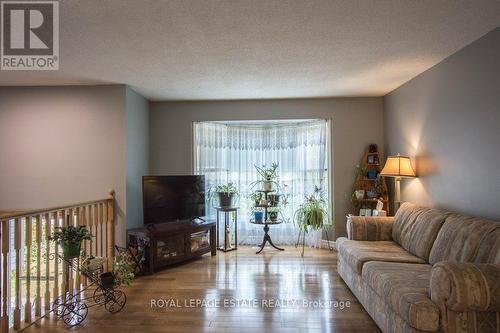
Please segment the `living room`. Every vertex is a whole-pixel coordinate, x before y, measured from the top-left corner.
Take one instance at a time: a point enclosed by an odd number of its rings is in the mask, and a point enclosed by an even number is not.
[[[500,191],[498,134],[500,130],[500,5],[498,1],[457,2],[371,1],[68,1],[2,1],[2,46],[0,78],[0,115],[1,331],[60,332],[71,330],[105,332],[500,332]],[[70,255],[69,238],[78,238],[76,255]]]

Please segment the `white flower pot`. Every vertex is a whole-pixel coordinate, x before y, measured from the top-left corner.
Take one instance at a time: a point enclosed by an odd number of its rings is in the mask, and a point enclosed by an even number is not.
[[[263,190],[266,191],[272,191],[273,185],[274,184],[270,181],[264,181],[263,184]]]

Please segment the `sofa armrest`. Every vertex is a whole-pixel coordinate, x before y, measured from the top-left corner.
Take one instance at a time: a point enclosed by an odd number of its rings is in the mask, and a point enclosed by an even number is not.
[[[376,216],[372,217],[358,216],[348,216],[347,225],[348,239],[352,240],[371,241],[385,241],[392,240],[392,226],[394,221],[394,217],[380,217]]]
[[[445,307],[453,311],[461,312],[468,311],[492,311],[496,312],[500,311],[500,265],[496,264],[481,264],[471,263],[449,262],[444,261],[435,264],[431,270],[430,289],[431,299],[437,304]]]

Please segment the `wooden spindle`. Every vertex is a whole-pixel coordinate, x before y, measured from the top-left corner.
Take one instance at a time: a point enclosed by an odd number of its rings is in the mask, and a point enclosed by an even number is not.
[[[54,279],[53,292],[52,294],[54,299],[55,299],[60,296],[59,293],[59,246],[57,242],[55,242],[54,249]],[[54,232],[60,225],[59,214],[61,213],[62,215],[62,212],[58,211],[54,212]],[[63,214],[62,217],[64,217]]]
[[[14,221],[15,225],[14,238],[15,242],[14,246],[15,252],[16,265],[15,270],[15,308],[13,313],[14,325],[15,330],[20,330],[21,314],[21,291],[20,280],[21,264],[20,260],[21,242],[21,219],[17,218]]]
[[[91,231],[90,230],[87,225],[86,214],[86,206],[82,206],[81,208],[80,206],[80,225],[85,226],[86,226],[89,231]],[[88,240],[84,240],[82,244],[85,254],[86,257],[88,258],[90,254],[88,250],[88,246],[89,242]],[[81,274],[80,279],[81,282],[84,287],[88,286],[87,285],[87,279],[85,275]]]
[[[43,215],[39,215],[37,219],[36,237],[37,249],[37,266],[36,270],[37,270],[36,274],[37,278],[36,283],[36,287],[37,293],[36,291],[35,308],[35,316],[41,316],[41,255],[42,227]]]
[[[98,229],[99,231],[99,221],[98,206],[99,205],[95,204],[93,206],[93,221],[95,229],[95,250],[96,256],[102,256],[99,246],[100,244],[100,235]]]
[[[107,227],[108,213],[107,211],[108,209],[106,201],[102,203],[103,215],[102,236],[103,244],[103,250],[105,254],[104,256],[108,259],[105,263],[105,264],[107,271],[111,271],[112,267],[109,263],[109,261],[110,255],[108,246]]]
[[[8,261],[10,245],[9,220],[2,220],[1,223],[1,231],[2,253],[2,285],[1,289],[2,303],[2,311],[1,326],[2,332],[8,332],[9,323],[8,300],[10,303],[10,292],[8,289],[8,272],[9,270]]]
[[[51,221],[53,214],[48,212],[45,216],[46,225],[45,223],[45,240],[46,244],[45,259],[45,282],[46,280],[45,289],[45,294],[44,299],[45,303],[45,313],[49,313],[47,312],[50,311],[50,259],[49,257],[51,245],[50,243],[51,229]]]
[[[63,271],[65,275],[65,277],[63,281],[65,285],[65,296],[68,291],[72,295],[74,295],[74,274],[73,270],[69,269],[69,267],[66,262],[63,262]],[[66,217],[66,226],[74,226],[74,221],[73,216],[74,208],[69,208]]]
[[[25,238],[26,254],[25,252],[26,260],[26,296],[25,309],[24,307],[25,313],[25,322],[30,324],[31,320],[31,255],[32,233],[33,229],[32,228],[32,222],[37,218],[27,217],[25,219]]]
[[[108,258],[108,267],[112,267],[114,259],[115,232],[114,217],[115,192],[112,189],[109,193],[110,197],[107,202],[107,240],[108,248],[107,252]]]
[[[81,216],[80,207],[76,207],[75,210],[75,216],[76,220],[75,222],[77,226],[80,226],[81,224]],[[75,277],[75,287],[76,293],[79,293],[80,289],[80,273],[78,272],[76,272]],[[78,257],[77,261],[78,268],[80,265],[80,257]],[[81,244],[82,247],[84,242],[84,241],[82,241]]]
[[[100,236],[100,243],[101,257],[106,257],[106,253],[105,252],[106,250],[104,246],[104,242],[103,225],[104,216],[103,211],[103,205],[102,203],[98,203],[99,215],[99,228],[98,232]]]

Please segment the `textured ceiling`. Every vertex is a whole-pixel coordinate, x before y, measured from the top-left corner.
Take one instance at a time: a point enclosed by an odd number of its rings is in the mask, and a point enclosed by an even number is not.
[[[65,0],[60,2],[60,71],[0,72],[0,85],[128,84],[148,98],[154,100],[188,100],[278,98],[341,96],[377,96],[384,95],[496,27],[500,24],[500,1],[487,1],[381,0],[377,1],[361,0],[330,1],[242,0],[213,1],[209,0],[149,1],[145,0]]]

